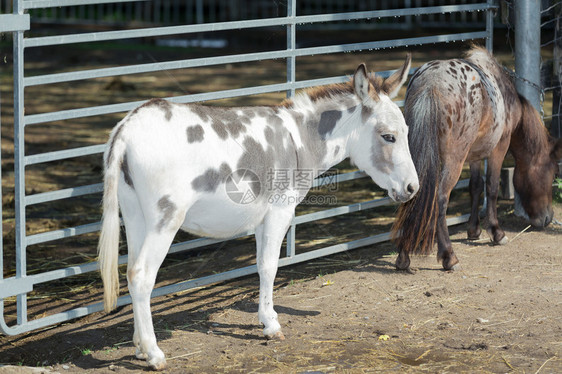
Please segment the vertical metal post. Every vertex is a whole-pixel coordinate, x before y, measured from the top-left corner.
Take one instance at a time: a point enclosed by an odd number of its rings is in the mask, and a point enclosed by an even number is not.
[[[515,72],[518,78],[515,81],[517,91],[529,101],[539,112],[541,111],[540,98],[541,93],[540,82],[540,0],[515,0]],[[519,198],[517,192],[515,195],[515,215],[524,217],[526,215]]]
[[[3,248],[3,233],[4,235],[3,224],[0,228],[0,282],[4,277],[4,270],[3,259],[4,255]],[[2,168],[0,167],[0,201],[3,201],[3,193],[2,188],[3,184],[1,183],[2,179]],[[2,110],[1,104],[2,100],[1,89],[0,91],[0,146],[1,144],[1,131],[2,126],[1,116]],[[3,298],[0,302],[0,320],[3,315]],[[0,204],[0,217],[3,217],[3,213],[2,204]],[[0,165],[1,165],[2,156],[0,151]],[[0,2],[0,13],[1,11],[1,0]]]
[[[286,238],[286,257],[290,258],[296,255],[295,250],[296,230],[296,226],[292,224],[289,228]]]
[[[490,9],[486,11],[486,31],[488,35],[487,34],[486,43],[486,48],[491,54],[493,51],[493,35],[494,23],[493,25],[494,10]],[[494,0],[487,0],[488,7],[489,6],[493,6],[494,4]]]
[[[197,0],[196,3],[196,23],[198,24],[202,24],[204,21],[203,4],[203,0]]]
[[[287,51],[294,51],[296,47],[296,25],[295,21],[296,13],[296,0],[288,0],[287,5]],[[296,226],[291,225],[286,236],[286,257],[293,257],[295,254],[295,236]],[[296,65],[295,61],[296,57],[293,55],[287,57],[287,83],[293,84],[296,79],[295,75]],[[295,89],[293,85],[291,88],[286,91],[286,95],[289,99],[295,95]]]
[[[23,80],[24,74],[24,31],[17,31],[13,33],[14,85],[14,150],[15,184],[15,222],[16,267],[16,278],[21,278],[26,276],[26,241],[25,170],[24,160],[25,152],[24,129],[24,84]],[[20,325],[27,322],[27,294],[19,294],[17,297],[17,321]],[[23,0],[18,0],[14,2],[14,14],[23,15],[24,11]]]
[[[540,14],[541,4],[540,0],[515,0],[515,72],[520,79],[516,79],[516,87],[518,92],[529,100],[532,105],[540,112]]]
[[[413,17],[411,15],[405,17],[405,29],[408,30],[412,30],[413,27],[412,20]],[[412,8],[411,0],[405,0],[404,3],[404,8],[409,9],[407,8]]]
[[[562,86],[561,88],[562,80],[562,23],[561,19],[562,15],[562,7],[559,7],[554,13],[554,18],[556,22],[554,37],[553,58],[553,64],[551,86],[554,87],[552,99],[552,120],[550,128],[550,134],[557,138],[562,138],[562,117],[561,119],[562,111]]]
[[[494,25],[493,22],[494,12],[492,9],[488,9],[486,13],[486,31],[487,35],[486,40],[486,48],[491,54],[493,51],[493,29]],[[487,208],[487,198],[486,189],[484,189],[483,196],[483,205],[479,215],[485,216]],[[488,166],[487,158],[484,161],[484,178],[486,178]],[[488,6],[494,6],[494,0],[487,0]]]
[[[16,40],[16,35],[20,34],[23,35],[23,30],[28,30],[30,27],[29,15],[23,15],[23,13],[17,13],[14,9],[14,14],[10,15],[0,14],[0,32],[12,32],[15,46]],[[0,238],[0,280],[4,280],[3,263],[4,254],[3,249],[3,240],[1,235]],[[27,317],[19,317],[21,316],[19,304],[24,305],[25,308],[26,299],[20,295],[18,302],[17,314],[18,318],[18,323],[25,321]],[[4,332],[5,331],[4,314],[4,299],[0,299],[0,326]],[[20,254],[18,251],[16,254],[17,264],[16,262],[17,272],[21,273],[22,264],[20,260]],[[0,196],[2,196],[2,186],[0,183]],[[25,259],[24,257],[23,268],[25,272]],[[0,217],[2,214],[2,208],[0,205]],[[1,169],[0,171],[0,181],[1,179]],[[14,51],[17,49],[14,46]],[[16,64],[14,61],[14,67]],[[1,160],[1,154],[0,156],[0,162]]]
[[[296,48],[296,25],[295,21],[296,13],[296,0],[289,0],[287,3],[287,16],[288,20],[287,27],[287,51],[294,51]],[[287,57],[287,83],[294,83],[296,79],[295,75],[296,65],[296,58],[294,55]],[[287,92],[287,97],[293,97],[295,94],[295,90],[292,86]]]

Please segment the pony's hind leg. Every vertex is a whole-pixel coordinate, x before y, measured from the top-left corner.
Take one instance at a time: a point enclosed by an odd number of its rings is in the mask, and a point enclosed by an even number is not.
[[[134,338],[137,349],[137,357],[146,359],[152,369],[160,370],[166,367],[166,362],[164,354],[158,347],[153,325],[150,307],[150,298],[155,282],[158,271],[168,251],[174,237],[184,219],[186,210],[174,207],[174,211],[164,209],[165,222],[163,218],[153,219],[146,217],[145,223],[147,228],[146,235],[136,259],[130,264],[127,274],[129,285],[129,291],[132,297],[135,329]],[[162,210],[161,204],[154,211]]]
[[[155,283],[157,272],[161,264],[165,257],[174,235],[173,233],[160,234],[153,232],[149,232],[146,236],[139,255],[134,264],[128,270],[127,277],[129,281],[129,291],[132,297],[135,329],[134,336],[135,344],[137,347],[137,357],[146,359],[150,366],[154,369],[159,370],[165,368],[166,362],[164,354],[157,345],[156,337],[154,331],[150,308],[150,296]]]
[[[446,160],[449,162],[443,165],[440,183],[439,182],[438,201],[437,238],[438,251],[437,256],[438,261],[441,261],[445,270],[455,270],[459,268],[459,262],[453,250],[446,221],[446,216],[450,194],[461,174],[464,158],[457,160]]]
[[[281,244],[294,214],[294,208],[291,210],[286,208],[273,209],[266,215],[262,224],[256,227],[257,265],[260,281],[258,319],[264,326],[263,332],[266,338],[283,340],[284,336],[281,330],[277,315],[273,307],[273,287],[278,265]]]
[[[482,231],[480,226],[479,207],[480,197],[484,189],[484,182],[480,174],[481,161],[474,161],[470,163],[470,176],[469,187],[471,202],[471,211],[468,223],[467,234],[469,240],[476,240],[480,239]]]
[[[124,184],[120,190],[119,199],[121,212],[124,223],[127,241],[128,253],[128,263],[127,270],[131,269],[135,263],[145,239],[146,232],[145,221],[143,213],[136,194],[131,188]],[[140,359],[146,359],[147,355],[141,349],[138,331],[137,320],[134,318],[134,325],[133,342],[136,348],[136,357]],[[132,288],[130,280],[128,275],[130,271],[127,271],[127,278],[130,290]]]
[[[443,198],[440,198],[439,207],[439,215],[437,223],[437,240],[438,248],[437,259],[442,262],[442,265],[445,270],[457,270],[459,262],[453,250],[446,221],[446,214],[448,203],[448,195]]]

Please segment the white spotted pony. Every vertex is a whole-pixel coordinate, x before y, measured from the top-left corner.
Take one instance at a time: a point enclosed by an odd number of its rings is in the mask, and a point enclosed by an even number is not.
[[[272,295],[281,244],[294,215],[295,208],[311,187],[314,178],[348,157],[365,172],[395,200],[403,202],[408,200],[418,191],[418,179],[408,146],[408,130],[399,107],[392,101],[407,78],[410,65],[409,54],[404,65],[386,80],[374,75],[368,76],[365,65],[361,64],[356,71],[352,81],[309,90],[275,107],[251,107],[229,108],[178,104],[159,99],[152,100],[130,112],[112,131],[104,157],[105,170],[102,229],[99,244],[99,258],[104,287],[104,301],[107,312],[116,306],[119,287],[118,275],[119,207],[125,225],[128,248],[127,280],[134,311],[134,341],[137,358],[146,359],[153,370],[166,367],[165,355],[157,345],[150,309],[150,297],[158,270],[164,259],[175,235],[179,229],[198,235],[220,238],[227,238],[254,229],[257,247],[257,265],[260,281],[258,317],[266,337],[284,339],[273,305]],[[265,183],[280,170],[289,171],[293,175],[300,170],[313,171],[310,180],[285,183]],[[270,197],[281,194],[288,198],[275,200]]]

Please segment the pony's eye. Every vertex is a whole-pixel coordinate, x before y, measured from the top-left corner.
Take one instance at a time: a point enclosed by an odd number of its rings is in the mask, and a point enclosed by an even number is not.
[[[387,142],[391,143],[395,143],[396,140],[394,135],[390,134],[385,134],[381,136],[383,137],[383,139]]]

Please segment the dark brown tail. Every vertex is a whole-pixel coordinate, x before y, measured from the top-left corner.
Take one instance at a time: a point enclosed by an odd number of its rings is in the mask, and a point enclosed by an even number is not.
[[[440,171],[440,162],[438,138],[439,110],[438,105],[439,95],[435,90],[418,87],[411,82],[406,96],[404,112],[406,122],[409,127],[409,148],[419,177],[420,187],[414,198],[403,204],[399,208],[396,219],[391,231],[391,235],[400,252],[419,254],[429,254],[434,246],[438,213],[438,186]]]

